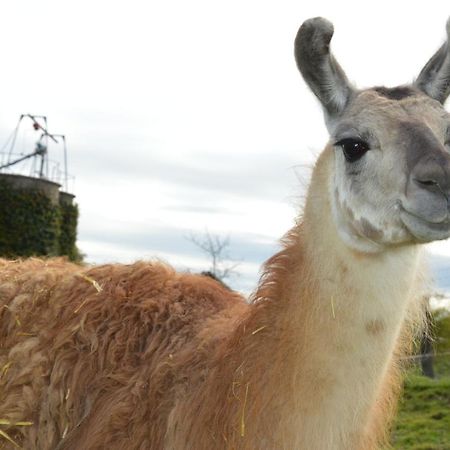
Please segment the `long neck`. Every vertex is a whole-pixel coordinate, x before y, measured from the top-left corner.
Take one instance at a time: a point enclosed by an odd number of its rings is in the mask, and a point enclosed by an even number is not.
[[[236,377],[246,402],[249,439],[258,440],[268,426],[276,448],[317,450],[322,449],[351,450],[371,448],[369,437],[372,417],[384,394],[383,389],[404,322],[409,310],[418,270],[419,255],[417,247],[411,246],[393,249],[377,254],[360,254],[346,247],[339,238],[330,211],[328,186],[330,159],[320,161],[315,170],[303,218],[299,224],[288,236],[286,248],[266,265],[267,274],[256,294],[256,302],[236,345],[243,360]],[[258,444],[262,448],[272,448],[266,435]],[[252,422],[262,425],[252,431]]]

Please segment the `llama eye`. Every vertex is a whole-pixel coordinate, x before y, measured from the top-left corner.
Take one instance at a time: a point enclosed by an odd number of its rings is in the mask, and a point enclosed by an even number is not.
[[[341,146],[345,157],[348,162],[354,162],[358,160],[370,149],[368,143],[359,139],[351,138],[345,138],[335,143],[336,146]]]

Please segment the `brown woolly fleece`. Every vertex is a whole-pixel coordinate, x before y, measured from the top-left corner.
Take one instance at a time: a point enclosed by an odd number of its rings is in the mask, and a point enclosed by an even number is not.
[[[33,422],[32,426],[1,427],[15,442],[28,449],[162,449],[168,417],[180,393],[204,375],[206,358],[236,323],[230,316],[240,317],[249,308],[239,295],[221,286],[218,282],[203,276],[176,273],[169,267],[160,263],[139,262],[132,265],[107,265],[87,270],[60,259],[30,259],[23,262],[0,260],[0,418],[14,423]],[[204,335],[217,322],[224,322],[206,341]],[[0,437],[0,448],[14,448],[13,444]]]

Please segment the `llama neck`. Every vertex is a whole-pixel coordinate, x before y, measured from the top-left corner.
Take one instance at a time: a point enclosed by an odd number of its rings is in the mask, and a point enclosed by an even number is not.
[[[256,303],[250,326],[257,330],[262,326],[261,336],[254,335],[246,366],[251,370],[253,353],[260,355],[262,350],[257,348],[259,341],[271,363],[263,369],[253,360],[258,382],[274,383],[271,388],[261,387],[261,392],[269,392],[264,411],[278,415],[266,420],[281,424],[274,439],[284,443],[285,448],[350,450],[368,448],[364,435],[369,433],[370,417],[378,399],[404,323],[417,276],[419,254],[416,246],[392,249],[376,254],[360,254],[346,247],[338,237],[330,212],[328,193],[323,179],[326,175],[326,166],[316,170],[302,224],[291,234],[289,246],[269,264],[268,271],[275,271],[274,279],[261,286],[257,294],[264,298],[269,288],[269,299]],[[279,264],[285,264],[289,267],[285,273]]]

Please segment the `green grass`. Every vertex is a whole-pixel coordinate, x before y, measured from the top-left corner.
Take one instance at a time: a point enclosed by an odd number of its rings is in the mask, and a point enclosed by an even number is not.
[[[450,355],[445,354],[450,351],[450,315],[445,311],[436,311],[433,332],[435,339],[435,350],[436,356],[434,365],[436,379],[430,379],[419,375],[420,371],[418,367],[410,371],[406,379],[404,392],[400,402],[392,439],[393,448],[397,450],[450,450]]]
[[[415,374],[410,374],[407,378],[404,393],[400,403],[400,407],[393,434],[393,448],[400,450],[450,450],[450,375],[436,380],[429,379]]]

